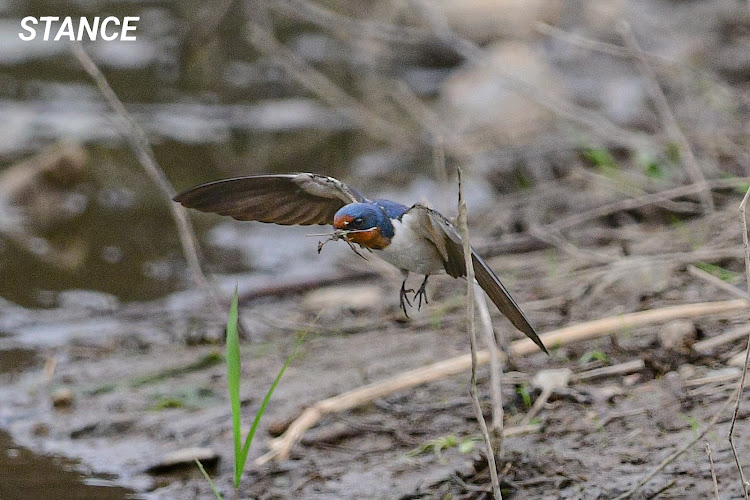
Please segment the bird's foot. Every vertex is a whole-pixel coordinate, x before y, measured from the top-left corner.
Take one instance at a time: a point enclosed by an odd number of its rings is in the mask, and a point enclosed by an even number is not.
[[[420,287],[414,295],[412,300],[416,302],[418,301],[418,310],[421,310],[422,300],[426,304],[428,304],[427,294],[426,287],[429,276],[425,276],[425,277]]]
[[[408,298],[407,293],[414,293],[413,289],[405,289],[406,281],[405,279],[401,286],[400,293],[400,307],[403,311],[406,317],[409,318],[407,311],[406,306],[412,307],[412,305]]]

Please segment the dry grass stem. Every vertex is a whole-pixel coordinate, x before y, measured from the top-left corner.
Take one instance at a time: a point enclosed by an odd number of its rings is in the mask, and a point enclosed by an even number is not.
[[[745,381],[750,361],[750,335],[747,342],[745,360],[741,377],[737,389],[737,393],[733,415],[728,437],[729,441],[740,478],[745,500],[748,500],[750,486],[745,478],[741,462],[734,443],[734,431],[737,418],[739,413],[740,403],[745,385]],[[747,285],[750,292],[750,244],[748,240],[747,209],[748,198],[750,200],[750,187],[745,194],[739,206],[742,229],[745,270]]]
[[[381,398],[402,390],[463,373],[471,368],[471,355],[463,355],[415,369],[357,388],[327,399],[319,401],[308,408],[293,422],[281,436],[270,441],[270,451],[258,459],[256,463],[260,465],[274,459],[279,460],[287,459],[292,448],[301,438],[305,431],[314,425],[327,414],[349,410],[376,399]],[[730,313],[746,309],[749,305],[747,301],[738,299],[727,301],[679,305],[609,317],[556,330],[539,335],[543,342],[552,348],[628,329],[669,321],[674,319],[693,318]],[[530,339],[524,338],[511,343],[509,350],[510,355],[522,356],[537,352],[538,348]],[[489,362],[489,351],[483,350],[477,352],[477,363],[481,365]]]
[[[730,283],[719,278],[710,273],[698,268],[693,265],[689,265],[687,269],[689,274],[705,281],[717,288],[727,292],[739,298],[746,300],[750,300],[750,293],[740,289]]]
[[[478,283],[474,283],[474,288],[477,306],[487,349],[490,355],[490,390],[492,405],[492,431],[497,440],[495,449],[496,453],[500,454],[502,449],[502,443],[504,415],[502,394],[501,390],[503,374],[502,373],[502,361],[493,326],[485,294]]]
[[[637,65],[643,77],[652,100],[665,127],[670,140],[679,146],[679,155],[690,177],[694,183],[701,187],[699,194],[703,208],[707,212],[714,212],[714,204],[711,192],[689,142],[679,126],[667,100],[663,90],[653,69],[641,50],[629,24],[623,21],[621,28],[623,36],[627,45],[633,53]]]
[[[123,130],[140,164],[164,196],[177,226],[183,252],[193,277],[194,282],[208,294],[215,304],[217,314],[221,313],[218,293],[210,284],[201,268],[199,247],[196,236],[185,209],[179,204],[172,201],[176,192],[157,162],[145,133],[141,127],[129,113],[109,84],[106,78],[95,63],[85,51],[80,42],[74,42],[72,46],[72,52],[84,69],[96,84],[105,100],[120,119],[123,124]]]
[[[356,19],[340,14],[315,3],[302,0],[283,0],[270,3],[271,8],[280,12],[294,16],[336,33],[345,38],[352,39],[360,39],[365,36],[372,39],[388,43],[414,44],[422,44],[434,39],[434,35],[428,30],[406,26],[402,26],[376,21]]]
[[[492,440],[485,421],[478,395],[476,377],[476,371],[478,366],[476,326],[475,321],[475,275],[473,266],[467,220],[467,211],[462,188],[462,171],[458,167],[458,211],[457,226],[462,239],[464,258],[466,269],[467,292],[466,307],[466,316],[470,342],[471,371],[470,392],[476,416],[486,447],[486,454],[494,497],[497,500],[501,500],[502,498],[495,459],[495,454]]]
[[[744,93],[740,93],[730,87],[711,73],[694,66],[673,60],[657,54],[642,50],[635,50],[609,43],[585,37],[579,34],[566,31],[541,21],[538,21],[535,26],[536,31],[547,36],[552,37],[578,47],[591,51],[610,55],[614,57],[631,59],[636,55],[645,59],[650,64],[666,70],[686,70],[698,76],[704,81],[710,82],[714,86],[724,92],[743,101],[747,102],[747,98]]]
[[[519,425],[523,426],[528,425],[533,418],[539,413],[547,402],[554,391],[553,387],[545,387],[539,397],[537,397],[532,406],[529,410],[523,417],[520,422]]]
[[[598,264],[609,264],[617,258],[603,254],[602,253],[580,248],[569,241],[557,231],[553,228],[549,229],[545,227],[534,225],[529,228],[529,233],[535,237],[555,247],[564,252],[577,261],[586,261]]]
[[[717,347],[721,346],[728,343],[733,342],[742,338],[746,338],[750,333],[750,325],[741,325],[719,335],[697,342],[693,346],[694,350],[702,354],[707,354]]]
[[[711,451],[710,445],[707,440],[705,443],[706,448],[706,452],[709,460],[710,468],[712,479],[714,486],[715,495],[717,500],[721,500],[720,497],[717,478],[714,464]]]
[[[570,382],[577,382],[616,375],[622,375],[628,373],[638,372],[645,369],[645,363],[642,359],[638,359],[618,364],[594,369],[593,369],[571,375]]]
[[[301,85],[316,95],[327,104],[357,125],[371,137],[388,142],[402,149],[411,149],[420,139],[416,134],[398,124],[387,120],[381,117],[341,88],[323,74],[312,67],[291,50],[277,40],[270,29],[257,23],[251,23],[249,41],[258,51],[271,58]]]

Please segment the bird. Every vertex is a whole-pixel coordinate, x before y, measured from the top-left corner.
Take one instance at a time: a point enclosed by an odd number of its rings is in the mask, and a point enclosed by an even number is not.
[[[177,195],[172,199],[187,208],[228,216],[241,221],[255,221],[285,225],[332,225],[334,229],[331,239],[343,239],[358,253],[354,244],[375,254],[401,270],[404,279],[400,291],[400,307],[408,318],[406,305],[412,306],[407,294],[413,293],[412,299],[421,309],[422,301],[427,302],[426,287],[429,276],[445,273],[454,278],[466,277],[466,269],[461,236],[447,217],[419,202],[410,206],[384,199],[368,199],[355,189],[334,178],[314,173],[252,175],[223,179],[199,185]],[[479,254],[472,248],[471,256],[477,282],[503,315],[520,331],[530,338],[542,351],[549,354],[535,330],[503,284]],[[425,275],[418,291],[405,288],[409,273]]]

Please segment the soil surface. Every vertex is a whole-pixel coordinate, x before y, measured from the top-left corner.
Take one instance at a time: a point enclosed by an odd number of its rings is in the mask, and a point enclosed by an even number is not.
[[[210,471],[220,490],[231,497],[232,463],[231,426],[221,345],[211,343],[221,330],[196,291],[155,302],[125,305],[109,311],[93,311],[96,296],[81,301],[79,314],[50,311],[34,318],[34,328],[62,332],[58,343],[36,351],[42,353],[15,372],[5,375],[0,394],[3,420],[16,441],[35,450],[80,458],[93,472],[117,474],[120,483],[147,493],[148,498],[209,498],[211,489],[192,464],[182,468],[158,467],[171,451],[206,446],[221,458]],[[744,337],[699,353],[694,345],[743,325],[747,313],[734,313],[609,332],[601,338],[552,348],[550,357],[540,353],[511,359],[504,367],[503,395],[506,427],[516,427],[540,392],[532,380],[542,369],[569,368],[574,373],[568,386],[554,391],[526,432],[505,438],[497,464],[509,498],[613,498],[636,484],[662,460],[696,436],[735,389],[740,368],[727,363],[743,349]],[[269,433],[277,434],[304,409],[317,401],[400,372],[469,352],[463,305],[464,282],[438,276],[430,281],[430,303],[406,319],[397,306],[399,278],[372,259],[369,265],[347,251],[337,257],[340,275],[320,274],[321,285],[302,292],[293,278],[270,287],[241,286],[241,322],[248,338],[242,344],[243,409],[248,426],[268,387],[301,334],[305,340],[275,393],[251,451],[251,460],[264,453]],[[397,392],[356,409],[328,416],[306,433],[288,460],[258,467],[251,463],[242,479],[241,497],[276,498],[427,498],[477,498],[487,496],[488,476],[469,395],[468,373]],[[602,257],[601,262],[551,248],[501,255],[509,238],[475,238],[492,264],[540,332],[622,313],[688,303],[731,299],[729,294],[687,272],[681,258],[722,265],[727,278],[741,284],[741,245],[733,232],[740,195],[725,190],[717,213],[670,225],[657,223],[659,216],[651,208],[640,214],[652,221],[621,225],[592,221],[571,237],[580,242],[606,233],[606,243],[586,249]],[[715,427],[644,486],[634,498],[709,498],[714,490],[705,443],[709,442],[722,497],[740,498],[740,483],[727,438],[731,409],[725,409]],[[739,456],[748,457],[748,400],[744,397],[735,433]],[[617,375],[585,377],[591,370],[642,359],[643,366]],[[521,336],[493,310],[497,332],[505,342]],[[479,369],[479,387],[489,419],[488,370]],[[24,330],[23,310],[16,309],[15,324],[4,326],[8,331]],[[540,203],[533,194],[500,203]],[[21,336],[2,339],[22,351]],[[335,257],[314,254],[314,242],[309,244],[311,259],[324,260]],[[556,189],[573,189],[559,182]]]
[[[103,2],[119,13],[132,5],[142,17],[138,44],[86,46],[154,147],[154,155],[177,190],[222,177],[303,170],[335,176],[367,194],[408,204],[424,201],[451,217],[456,213],[455,167],[463,167],[472,240],[540,333],[642,311],[747,298],[741,224],[737,209],[750,181],[750,9],[737,0],[527,2],[444,1],[444,9],[432,11],[429,2],[289,2],[216,2],[221,8],[185,8],[182,2]],[[189,457],[199,454],[224,498],[233,498],[233,444],[222,349],[226,303],[217,308],[191,282],[168,203],[142,169],[119,122],[65,45],[17,44],[18,19],[60,3],[38,0],[3,4],[0,37],[10,45],[0,52],[0,250],[0,499],[47,497],[189,499],[214,498],[209,485]],[[470,352],[464,313],[466,281],[436,276],[428,284],[429,303],[405,316],[399,308],[400,273],[367,253],[365,262],[339,241],[316,251],[321,228],[276,227],[192,213],[207,272],[226,302],[237,286],[241,307],[243,421],[248,429],[270,385],[301,336],[303,340],[262,419],[236,498],[341,499],[490,498],[489,472],[471,403],[468,372],[418,385],[324,417],[306,432],[287,460],[256,465],[270,441],[314,403],[389,377]],[[630,498],[714,498],[746,498],[727,436],[748,337],[748,309],[697,316],[682,317],[608,329],[585,340],[549,344],[550,354],[513,355],[503,365],[504,439],[496,461],[506,499],[613,499],[646,481]],[[742,394],[733,440],[745,470],[750,456],[750,400]],[[502,348],[523,337],[490,305],[496,335]],[[489,369],[482,365],[477,377],[485,419],[491,420]],[[535,381],[557,374],[559,386],[546,394]],[[83,2],[64,15],[91,15],[98,5]]]

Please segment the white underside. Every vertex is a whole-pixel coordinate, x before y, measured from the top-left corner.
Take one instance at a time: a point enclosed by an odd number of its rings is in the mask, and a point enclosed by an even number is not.
[[[408,213],[403,216],[401,221],[392,220],[394,228],[394,235],[389,246],[382,250],[374,250],[375,254],[398,268],[423,275],[436,274],[444,272],[443,261],[434,245],[424,237],[412,230],[411,225],[414,221],[414,215]]]

